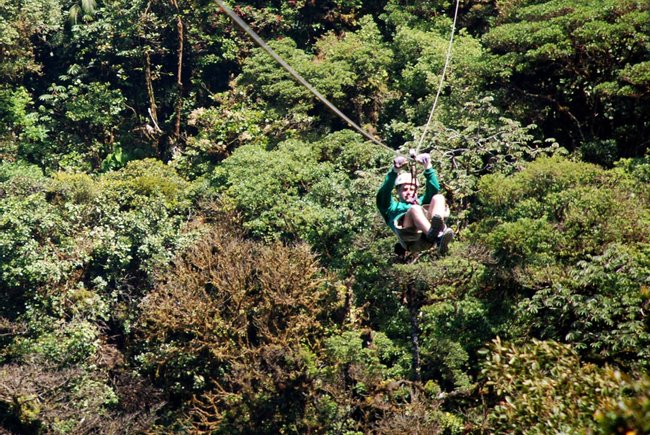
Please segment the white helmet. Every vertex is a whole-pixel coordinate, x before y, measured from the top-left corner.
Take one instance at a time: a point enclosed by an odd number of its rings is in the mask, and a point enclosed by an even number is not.
[[[407,172],[402,172],[404,173],[399,174],[395,182],[396,187],[403,184],[416,184],[414,185],[418,186],[418,182],[416,177],[415,182],[416,183],[413,182],[413,178],[411,173]]]

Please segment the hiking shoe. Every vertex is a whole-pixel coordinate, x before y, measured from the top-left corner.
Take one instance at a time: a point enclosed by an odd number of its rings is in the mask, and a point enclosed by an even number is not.
[[[438,253],[441,255],[445,255],[448,251],[448,247],[449,243],[453,240],[454,236],[454,231],[450,228],[445,228],[445,229],[439,238],[438,243]]]
[[[430,229],[427,234],[426,237],[428,241],[433,243],[437,241],[441,231],[445,228],[443,218],[439,215],[433,215],[431,219],[431,225]]]

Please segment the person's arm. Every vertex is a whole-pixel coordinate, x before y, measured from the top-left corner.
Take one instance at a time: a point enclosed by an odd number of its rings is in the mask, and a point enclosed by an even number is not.
[[[426,180],[425,193],[421,199],[421,204],[429,204],[435,194],[437,194],[440,190],[440,185],[435,171],[432,166],[431,161],[430,155],[427,153],[417,155],[416,160],[423,165],[425,169],[424,174]]]
[[[388,212],[391,206],[393,199],[392,195],[392,191],[394,187],[397,176],[397,172],[394,168],[389,171],[385,177],[383,182],[378,191],[376,197],[376,203],[379,210],[385,221]]]
[[[388,223],[388,212],[389,212],[393,202],[392,191],[394,187],[400,167],[401,167],[407,163],[407,159],[402,156],[396,156],[393,161],[393,167],[386,176],[376,195],[376,204],[384,220]]]
[[[440,185],[435,170],[431,167],[424,171],[424,175],[426,180],[425,194],[422,201],[422,204],[429,204],[435,194],[439,193],[440,189]]]

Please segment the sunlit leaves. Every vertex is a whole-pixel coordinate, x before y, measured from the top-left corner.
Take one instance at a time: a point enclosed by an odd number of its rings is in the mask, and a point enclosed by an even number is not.
[[[569,346],[551,341],[533,341],[527,344],[503,343],[497,338],[491,344],[483,370],[487,383],[500,399],[488,417],[491,430],[506,433],[515,432],[522,427],[526,428],[527,433],[570,432],[597,428],[593,416],[594,412],[606,404],[613,403],[613,398],[622,397],[624,385],[620,380],[620,374],[611,368],[603,368],[590,364],[582,363],[574,350]]]
[[[582,163],[574,163],[555,158],[538,160],[513,177],[489,176],[482,179],[480,186],[481,213],[491,210],[477,225],[476,237],[491,246],[499,264],[497,268],[512,281],[513,289],[524,296],[516,303],[519,326],[544,339],[565,340],[575,344],[578,351],[590,357],[632,367],[645,366],[648,359],[646,350],[650,339],[650,332],[644,322],[645,316],[640,291],[650,275],[650,259],[647,244],[650,237],[648,222],[650,217],[648,198],[634,194],[633,179],[619,171],[607,171]]]

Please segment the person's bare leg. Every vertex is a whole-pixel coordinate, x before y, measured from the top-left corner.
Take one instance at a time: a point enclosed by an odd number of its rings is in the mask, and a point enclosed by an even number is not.
[[[427,233],[429,240],[437,240],[438,235],[444,230],[445,226],[444,220],[449,214],[448,208],[444,196],[440,194],[436,194],[432,199],[429,205],[426,213],[429,220],[431,229],[429,233]]]
[[[413,205],[407,212],[404,216],[403,222],[402,224],[403,228],[415,227],[416,229],[421,231],[427,234],[431,226],[427,214],[422,206],[418,205]]]
[[[429,219],[435,215],[439,215],[443,219],[449,216],[449,210],[446,204],[445,197],[441,194],[436,194],[432,199],[427,210],[427,215]]]
[[[437,239],[438,247],[438,253],[441,255],[445,255],[448,251],[450,242],[454,239],[454,232],[444,224],[444,219],[448,218],[450,213],[449,208],[443,195],[438,194],[433,197],[427,211],[427,216],[430,217],[432,229],[432,233],[436,232],[435,230],[439,228],[441,230],[436,234],[440,234]]]

